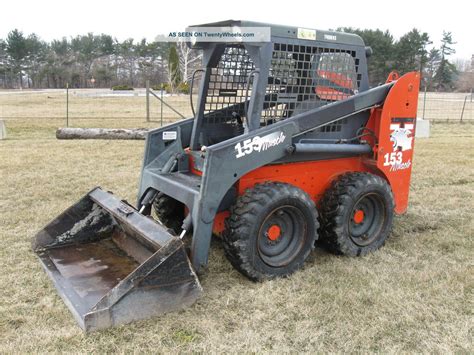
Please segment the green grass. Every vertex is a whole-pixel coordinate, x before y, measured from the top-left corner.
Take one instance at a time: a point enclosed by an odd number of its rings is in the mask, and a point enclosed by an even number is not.
[[[37,231],[94,186],[100,185],[133,202],[136,193],[143,150],[143,141],[59,141],[54,138],[54,129],[61,121],[31,120],[7,120],[8,139],[0,142],[0,256],[2,268],[0,275],[0,352],[138,352],[215,351],[259,352],[264,351],[293,352],[308,351],[339,352],[473,352],[474,267],[473,258],[474,125],[434,125],[431,138],[416,141],[410,206],[407,214],[396,218],[393,232],[385,247],[376,253],[362,258],[339,257],[317,249],[303,269],[289,278],[254,284],[236,272],[226,260],[219,240],[213,241],[208,272],[201,278],[205,292],[198,302],[186,310],[84,336],[30,249],[31,239]],[[87,120],[76,125],[127,127],[151,126],[139,120]]]

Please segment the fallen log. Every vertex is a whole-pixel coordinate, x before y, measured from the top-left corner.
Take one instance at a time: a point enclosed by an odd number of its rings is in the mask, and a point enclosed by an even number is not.
[[[58,128],[56,132],[56,139],[94,139],[117,140],[145,140],[146,135],[149,130],[144,128],[134,129],[120,129],[98,128]]]

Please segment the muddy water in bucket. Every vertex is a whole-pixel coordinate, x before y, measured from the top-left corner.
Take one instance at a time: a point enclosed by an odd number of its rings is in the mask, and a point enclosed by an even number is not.
[[[117,247],[113,241],[108,239],[103,241],[80,245],[52,249],[48,251],[49,257],[61,275],[69,281],[73,289],[89,308],[96,304],[108,291],[114,287],[122,280],[136,269],[140,265],[134,259],[128,256],[121,250]]]
[[[202,290],[181,241],[153,220],[140,214],[136,210],[100,188],[96,188],[50,223],[36,235],[32,247],[39,257],[45,270],[53,281],[59,293],[83,329],[87,331],[108,327],[161,314],[190,305],[198,298]]]

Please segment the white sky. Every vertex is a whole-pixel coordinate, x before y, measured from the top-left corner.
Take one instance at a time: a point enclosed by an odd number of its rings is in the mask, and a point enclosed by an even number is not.
[[[192,1],[176,0],[79,0],[75,1],[63,0],[2,0],[0,4],[0,37],[4,39],[10,30],[17,28],[28,34],[35,31],[43,40],[48,40],[84,34],[89,32],[110,34],[120,40],[128,38],[153,40],[157,34],[184,30],[187,25],[206,23],[230,19],[239,20],[249,20],[309,28],[326,29],[344,26],[389,30],[397,38],[415,27],[428,33],[437,47],[443,30],[451,31],[456,42],[456,53],[452,58],[470,59],[474,51],[474,1],[453,0],[449,1],[385,0],[326,0],[322,1],[282,0],[196,0]]]

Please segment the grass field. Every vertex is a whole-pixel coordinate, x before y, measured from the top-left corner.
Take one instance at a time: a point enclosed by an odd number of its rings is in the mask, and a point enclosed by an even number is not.
[[[69,116],[71,125],[81,124],[82,121],[87,120],[92,124],[98,120],[104,120],[110,124],[117,121],[117,118],[143,121],[146,117],[146,98],[145,89],[138,89],[131,92],[115,92],[105,89],[70,89],[67,103],[66,90],[52,89],[53,90],[8,91],[0,90],[0,117],[8,119],[21,118],[35,118],[39,120],[55,119],[57,125],[66,125],[66,111]],[[192,116],[189,95],[166,95],[163,99],[169,105],[186,117]],[[150,96],[150,120],[161,120],[161,104],[157,98]],[[181,117],[163,104],[163,119],[176,119]],[[198,100],[194,97],[194,103]]]
[[[68,109],[71,125],[86,124],[88,119],[91,125],[96,119],[105,120],[111,124],[119,118],[131,120],[144,119],[146,115],[146,100],[145,89],[139,89],[129,92],[113,92],[107,89],[70,89],[69,94]],[[48,89],[46,90],[0,90],[0,118],[10,119],[15,118],[56,118],[56,125],[65,125],[66,109],[66,89]],[[443,121],[458,122],[462,116],[465,122],[474,122],[474,103],[472,97],[465,93],[453,93],[427,92],[425,101],[425,94],[420,92],[418,107],[418,117],[438,122]],[[190,98],[186,95],[164,95],[164,101],[184,116],[191,117]],[[179,118],[179,116],[168,107],[163,104],[163,112],[159,100],[150,95],[150,119],[160,121],[162,113],[165,120]],[[197,97],[193,99],[196,106]]]
[[[0,276],[0,352],[143,352],[209,351],[262,352],[338,351],[473,353],[474,265],[473,211],[474,207],[474,125],[436,124],[432,129],[432,138],[417,141],[411,190],[411,203],[407,214],[396,218],[392,234],[385,247],[373,255],[361,258],[338,257],[317,249],[303,270],[289,278],[254,284],[236,272],[225,259],[221,243],[217,240],[213,243],[208,271],[201,279],[205,294],[195,305],[183,311],[85,336],[57,294],[30,248],[31,239],[37,231],[94,186],[99,185],[132,202],[135,198],[143,148],[143,141],[57,141],[54,136],[54,128],[62,123],[54,120],[7,120],[8,139],[0,142],[0,257],[2,269]],[[77,125],[127,127],[147,125],[138,120],[76,121]]]

